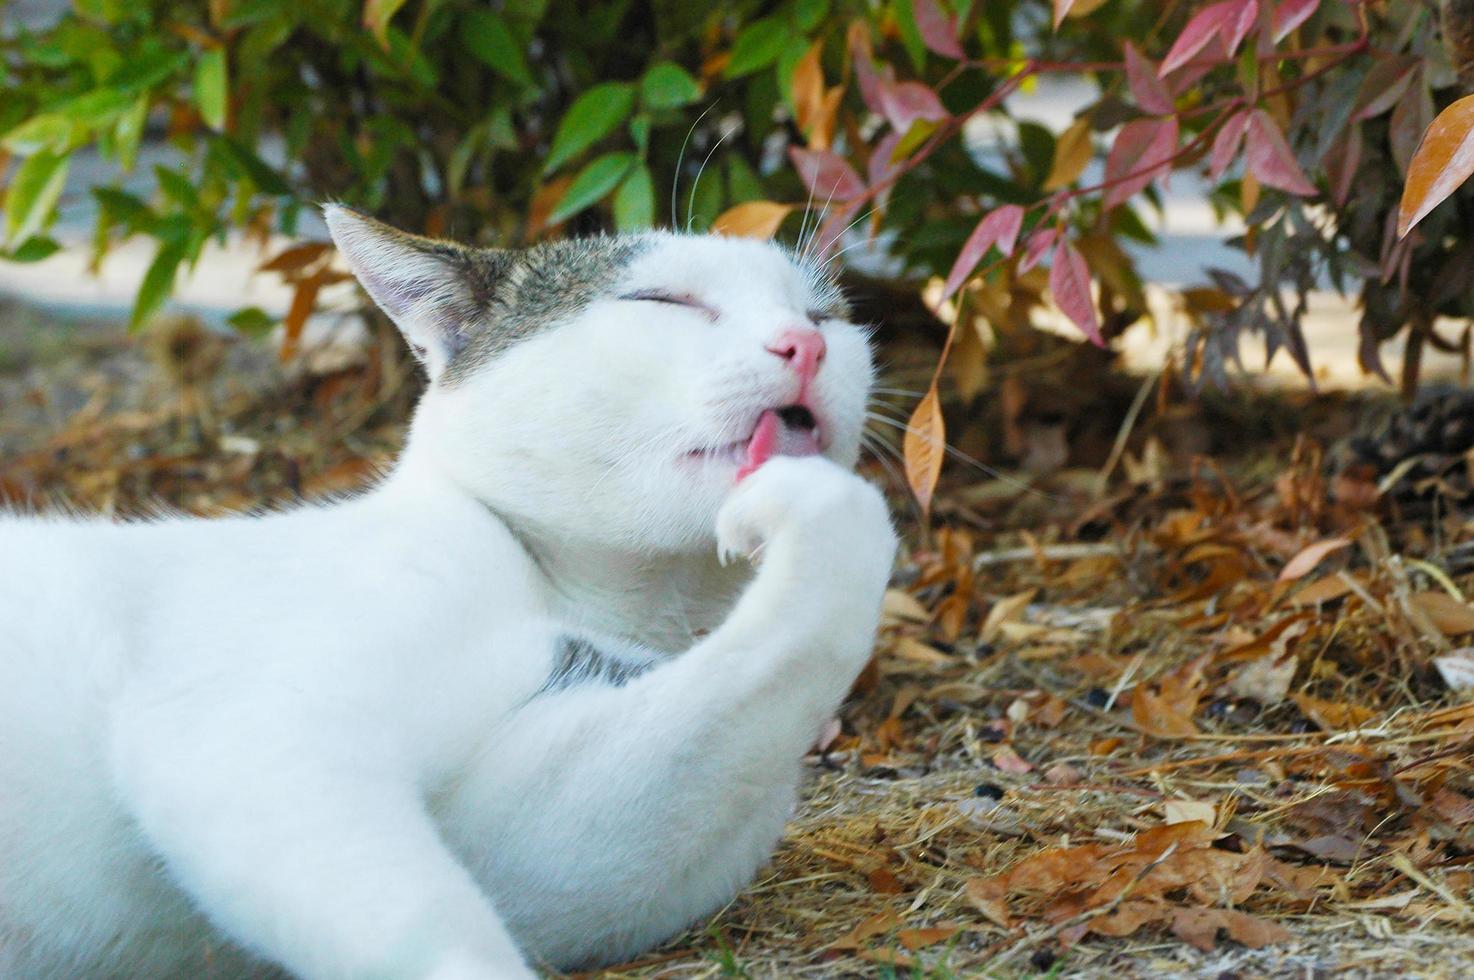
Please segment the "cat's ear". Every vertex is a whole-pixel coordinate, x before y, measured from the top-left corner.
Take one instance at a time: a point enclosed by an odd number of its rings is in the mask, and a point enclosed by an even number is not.
[[[378,306],[394,321],[434,382],[477,329],[483,328],[491,292],[508,259],[507,253],[471,248],[405,233],[341,205],[328,204],[322,211],[335,244],[359,281]]]

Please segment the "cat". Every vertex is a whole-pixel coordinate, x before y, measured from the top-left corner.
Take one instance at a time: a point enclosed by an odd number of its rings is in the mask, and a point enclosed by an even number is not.
[[[476,248],[407,235],[339,205],[324,211],[337,247],[367,292],[398,326],[430,378],[397,465],[375,488],[349,499],[282,512],[211,520],[171,517],[136,524],[12,514],[0,520],[0,975],[12,980],[250,976],[265,968],[308,978],[486,979],[625,960],[727,903],[769,858],[795,803],[802,758],[868,659],[897,542],[881,494],[853,472],[872,372],[868,341],[826,271],[769,242],[657,232],[554,242],[519,251]]]

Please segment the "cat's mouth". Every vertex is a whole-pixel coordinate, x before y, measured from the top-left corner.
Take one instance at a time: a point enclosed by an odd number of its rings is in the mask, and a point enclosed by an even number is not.
[[[765,410],[759,416],[750,435],[746,438],[711,449],[694,450],[690,455],[724,460],[738,465],[737,479],[741,480],[775,456],[801,456],[816,455],[823,451],[822,431],[818,418],[807,405],[791,404],[779,408]]]

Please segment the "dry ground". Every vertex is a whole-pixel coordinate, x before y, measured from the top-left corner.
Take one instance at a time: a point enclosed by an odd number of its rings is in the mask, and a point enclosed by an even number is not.
[[[911,520],[875,661],[811,765],[805,803],[770,868],[722,913],[643,959],[599,977],[1474,976],[1474,702],[1448,690],[1474,629],[1474,544],[1459,507],[1466,474],[1414,488],[1414,469],[1348,468],[1326,455],[1365,407],[1280,399],[1202,407],[1146,401],[1123,454],[1111,452],[1137,380],[1107,379],[1096,402],[1061,412],[1037,406],[1051,396],[1003,370],[996,399],[976,412],[1037,466],[1065,462],[1048,477],[995,476],[958,463],[942,486],[930,531]],[[164,504],[203,515],[349,490],[366,482],[397,446],[415,385],[394,358],[375,358],[322,374],[279,370],[262,351],[179,328],[148,343],[125,345],[111,326],[55,324],[24,309],[0,310],[0,499],[131,516]],[[989,440],[962,426],[956,438],[981,454]]]

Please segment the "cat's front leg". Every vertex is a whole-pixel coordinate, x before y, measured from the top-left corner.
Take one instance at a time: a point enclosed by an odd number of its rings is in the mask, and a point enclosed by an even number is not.
[[[372,726],[334,731],[320,709],[299,714],[275,697],[254,697],[239,684],[229,691],[190,689],[123,701],[113,717],[113,771],[119,795],[170,875],[209,920],[236,943],[308,980],[496,980],[534,977],[489,900],[440,840],[409,767],[396,763],[393,746],[376,742]]]
[[[717,521],[720,543],[730,555],[758,554],[759,570],[726,622],[690,650],[619,687],[593,683],[537,697],[504,727],[446,804],[448,834],[494,893],[501,895],[515,932],[539,955],[563,967],[630,956],[730,899],[768,857],[793,806],[802,757],[870,655],[896,542],[881,495],[857,476],[825,460],[776,458],[738,486]]]

